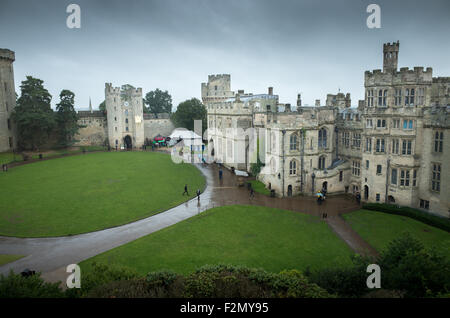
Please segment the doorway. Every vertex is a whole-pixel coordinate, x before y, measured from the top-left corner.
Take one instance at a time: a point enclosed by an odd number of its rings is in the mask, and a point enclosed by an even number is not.
[[[132,140],[130,136],[131,135],[128,135],[124,137],[124,142],[127,150],[131,150],[132,148]]]
[[[288,185],[287,193],[288,197],[291,197],[292,195],[292,185]]]
[[[369,197],[369,188],[366,184],[364,187],[364,200],[365,200],[367,201]]]

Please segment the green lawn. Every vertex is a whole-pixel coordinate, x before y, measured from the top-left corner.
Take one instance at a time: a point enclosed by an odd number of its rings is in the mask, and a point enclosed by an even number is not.
[[[347,214],[343,215],[344,219],[348,222],[359,235],[376,249],[380,251],[387,247],[388,243],[400,235],[404,232],[409,232],[414,237],[422,241],[425,246],[430,247],[434,247],[450,256],[450,233],[407,217],[367,210],[360,210]]]
[[[14,154],[11,152],[2,152],[4,153],[0,153],[0,165],[1,165],[15,161],[14,160]],[[21,160],[22,157],[21,156],[16,154],[16,161],[19,160]]]
[[[270,195],[270,190],[265,187],[265,184],[258,180],[250,180],[252,181],[248,181],[251,183],[254,190],[256,192],[266,195]]]
[[[89,265],[93,262],[114,264],[133,268],[142,274],[163,269],[169,269],[181,273],[188,273],[203,265],[219,263],[254,267],[276,272],[286,269],[322,268],[340,264],[349,265],[352,252],[348,246],[331,231],[327,224],[314,216],[283,210],[257,206],[240,206],[236,205],[214,208],[194,217],[89,259],[81,263],[82,270],[89,270]]]
[[[61,158],[28,164],[11,169],[6,173],[0,173],[0,187],[1,191],[0,208],[0,235],[27,237],[59,236],[93,231],[123,224],[152,215],[184,202],[188,198],[182,195],[184,184],[188,183],[192,198],[197,188],[204,189],[205,179],[198,169],[188,164],[174,164],[168,154],[152,152],[102,152]]]
[[[11,262],[15,261],[23,257],[22,255],[16,255],[4,254],[0,254],[0,266],[4,265]]]

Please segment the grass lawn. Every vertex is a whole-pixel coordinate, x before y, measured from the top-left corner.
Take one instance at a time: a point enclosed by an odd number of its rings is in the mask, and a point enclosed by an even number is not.
[[[123,224],[152,215],[184,202],[188,198],[182,195],[184,184],[188,183],[192,198],[197,188],[204,189],[205,179],[197,168],[188,164],[175,164],[167,154],[153,152],[101,152],[62,158],[32,163],[11,169],[6,173],[0,173],[0,187],[1,191],[0,208],[0,235],[27,237],[59,236],[93,231]]]
[[[208,264],[224,264],[241,265],[259,268],[274,272],[289,269],[321,268],[340,264],[345,265],[350,263],[350,257],[353,253],[347,245],[333,233],[326,223],[314,216],[283,210],[257,206],[243,206],[235,205],[215,208],[169,227],[89,259],[81,263],[82,270],[89,270],[89,265],[93,262],[114,264],[133,268],[142,274],[163,269],[169,269],[181,273],[188,273],[201,266]]]
[[[4,265],[11,262],[15,261],[23,257],[22,255],[14,255],[4,254],[0,254],[0,266]]]
[[[388,243],[400,235],[404,232],[409,232],[414,237],[422,241],[425,246],[430,247],[434,247],[450,256],[450,233],[407,217],[367,210],[360,210],[347,214],[343,215],[344,219],[348,222],[359,235],[376,249],[380,251],[387,247]]]
[[[256,192],[266,195],[270,196],[270,190],[265,187],[265,184],[258,180],[250,180],[252,181],[248,181],[251,183],[254,190]]]
[[[0,166],[4,164],[6,164],[14,161],[14,154],[11,152],[2,152],[4,153],[0,153]],[[22,157],[20,155],[16,154],[16,161],[21,160],[22,160]]]

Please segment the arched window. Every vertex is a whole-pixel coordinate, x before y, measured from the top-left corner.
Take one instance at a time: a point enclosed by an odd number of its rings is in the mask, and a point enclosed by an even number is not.
[[[320,170],[324,170],[325,168],[325,158],[326,160],[325,156],[320,156],[322,157],[319,157],[318,165],[318,169]]]
[[[272,152],[276,150],[276,134],[273,132],[272,131],[271,138],[272,139],[271,142],[272,142],[271,147],[272,147],[271,150]]]
[[[292,135],[291,133],[290,140],[290,150],[297,150],[297,139],[298,141],[297,135],[298,134],[294,133]]]
[[[289,174],[292,175],[296,175],[297,173],[297,164],[296,160],[291,160],[289,164]]]
[[[318,133],[318,147],[321,148],[326,148],[327,146],[327,130],[325,128],[321,128]]]
[[[274,158],[272,157],[270,161],[271,173],[274,174],[276,173],[276,163]]]
[[[128,123],[128,118],[126,118],[125,123],[129,124]]]

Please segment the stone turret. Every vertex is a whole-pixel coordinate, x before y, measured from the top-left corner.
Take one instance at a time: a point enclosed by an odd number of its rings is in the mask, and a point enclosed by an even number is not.
[[[16,129],[11,117],[16,102],[14,80],[13,62],[15,61],[15,54],[13,51],[6,49],[0,49],[0,152],[9,151],[16,147]]]
[[[399,41],[391,43],[385,43],[383,46],[383,72],[387,72],[389,73],[396,72],[397,70],[398,63],[399,45]]]

